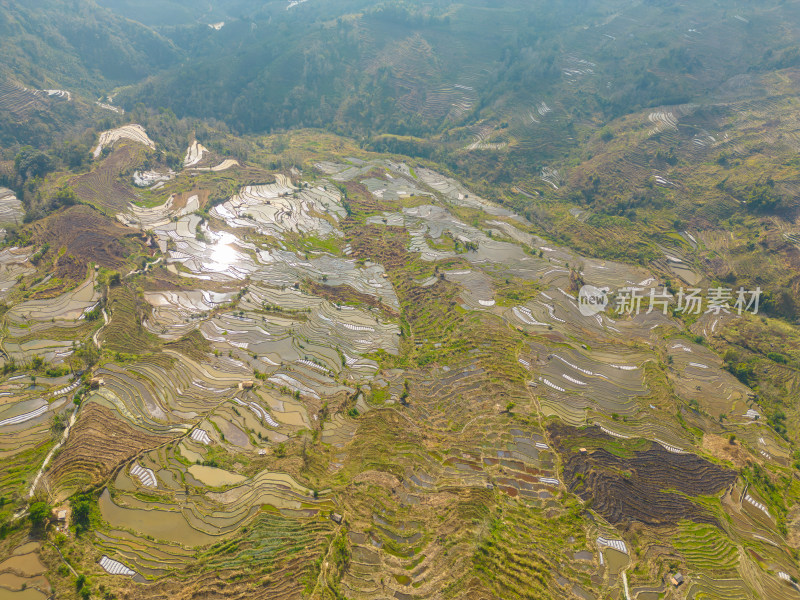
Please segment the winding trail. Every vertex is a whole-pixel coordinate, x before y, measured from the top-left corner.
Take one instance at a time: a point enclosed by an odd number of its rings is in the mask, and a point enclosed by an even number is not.
[[[57,551],[61,558],[63,562],[69,569],[75,577],[78,577],[78,573],[75,570],[71,565],[66,559],[60,549],[53,543],[48,541],[47,543],[53,547]]]
[[[77,415],[78,409],[76,408],[71,414],[69,423],[62,435],[62,439],[51,450],[47,455],[28,492],[27,497],[32,498],[40,480],[40,479],[54,454],[66,441],[72,426],[74,425]]]
[[[102,313],[104,320],[104,325],[97,330],[94,334],[92,338],[95,345],[99,348],[101,347],[101,343],[98,338],[99,335],[102,331],[109,323],[109,318],[105,308],[103,308]]]
[[[152,263],[148,262],[143,269],[134,270],[125,275],[124,278],[127,278],[133,275],[138,274],[145,273],[163,260],[163,257],[159,257],[154,261]]]
[[[311,592],[310,597],[314,597],[314,596],[319,588],[326,585],[327,576],[327,572],[329,565],[328,559],[332,553],[334,543],[342,529],[342,525],[338,525],[332,537],[320,566],[320,571],[315,582],[314,588]]]

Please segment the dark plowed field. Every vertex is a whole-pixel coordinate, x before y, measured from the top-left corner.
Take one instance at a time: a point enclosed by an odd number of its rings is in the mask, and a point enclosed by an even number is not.
[[[715,465],[693,454],[674,454],[653,443],[649,450],[631,452],[631,456],[626,458],[615,455],[603,448],[590,448],[583,455],[570,444],[570,438],[595,439],[600,446],[603,442],[613,443],[614,439],[593,428],[581,431],[563,426],[551,426],[550,431],[564,460],[564,479],[569,489],[586,501],[592,501],[592,508],[613,523],[636,521],[651,525],[673,525],[684,519],[714,524],[717,518],[689,498],[716,494],[733,484],[736,478],[736,472]]]
[[[397,311],[392,307],[382,303],[378,298],[358,291],[347,285],[331,286],[318,283],[308,279],[305,284],[309,293],[318,296],[335,303],[344,304],[352,303],[358,305],[364,305],[378,308],[384,312],[387,316],[396,318],[398,315]]]
[[[33,227],[33,239],[38,245],[48,244],[53,252],[65,247],[66,251],[56,262],[55,275],[60,278],[76,278],[81,280],[85,278],[87,265],[92,262],[110,269],[120,269],[125,264],[127,257],[142,248],[142,243],[131,231],[114,220],[105,216],[88,206],[77,205],[58,212],[47,218],[36,223]]]

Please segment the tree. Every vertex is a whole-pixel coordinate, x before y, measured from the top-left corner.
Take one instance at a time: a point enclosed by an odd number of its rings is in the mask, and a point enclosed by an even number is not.
[[[50,203],[51,210],[54,210],[64,206],[71,206],[78,203],[79,199],[73,188],[65,186],[60,188]]]
[[[53,417],[51,421],[51,431],[57,435],[61,433],[66,429],[67,425],[67,421],[62,414],[56,413]]]
[[[275,447],[274,451],[274,455],[278,458],[283,458],[287,455],[286,448],[284,443],[280,443]]]
[[[504,411],[510,414],[515,407],[517,405],[513,402],[508,402]]]
[[[85,575],[81,573],[78,577],[76,581],[76,590],[79,594],[82,600],[87,600],[91,596],[89,583]]]
[[[72,509],[72,520],[75,525],[78,534],[89,530],[91,526],[90,520],[92,505],[92,499],[88,496],[78,496],[71,501]]]
[[[87,146],[82,145],[74,141],[63,144],[57,151],[58,155],[70,169],[77,169],[91,160],[91,155]]]
[[[81,344],[75,355],[81,359],[88,368],[92,366],[99,360],[99,348],[90,340],[85,343]]]
[[[52,158],[43,152],[37,150],[29,146],[23,146],[16,156],[14,164],[16,172],[23,181],[35,177],[42,177],[53,170],[55,166]]]
[[[28,517],[33,528],[39,530],[43,530],[51,512],[51,507],[44,502],[40,501],[31,504]]]

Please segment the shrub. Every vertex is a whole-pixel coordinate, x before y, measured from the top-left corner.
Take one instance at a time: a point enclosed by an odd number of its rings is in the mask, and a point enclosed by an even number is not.
[[[786,364],[788,361],[787,357],[779,353],[773,352],[767,354],[768,358],[773,361],[780,364]]]
[[[34,529],[44,529],[51,511],[51,508],[44,502],[39,501],[31,504],[28,517],[31,524]]]
[[[82,496],[78,496],[71,501],[72,511],[72,519],[76,529],[76,531],[79,535],[84,532],[89,530],[91,526],[92,498],[87,495]]]

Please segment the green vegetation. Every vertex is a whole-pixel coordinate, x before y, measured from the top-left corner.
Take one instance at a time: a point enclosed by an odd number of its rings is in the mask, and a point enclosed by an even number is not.
[[[51,511],[51,507],[47,505],[47,503],[42,501],[38,501],[32,503],[29,509],[28,518],[34,531],[41,532],[43,531],[49,519]]]
[[[286,4],[224,0],[207,7],[176,0],[102,0],[103,7],[48,1],[3,8],[0,99],[0,212],[6,219],[0,263],[0,422],[0,545],[3,555],[45,567],[23,583],[67,598],[202,597],[357,599],[372,597],[510,598],[624,597],[620,568],[640,598],[680,569],[688,579],[679,592],[698,598],[784,598],[797,571],[800,370],[798,93],[797,3],[770,0],[764,4],[580,2],[317,1]],[[586,284],[611,289],[612,304],[625,286],[660,289],[730,292],[727,312],[665,310],[633,317],[613,308],[595,316],[580,315],[575,295]],[[739,289],[761,291],[758,314],[735,306]],[[51,514],[68,508],[68,527]]]

